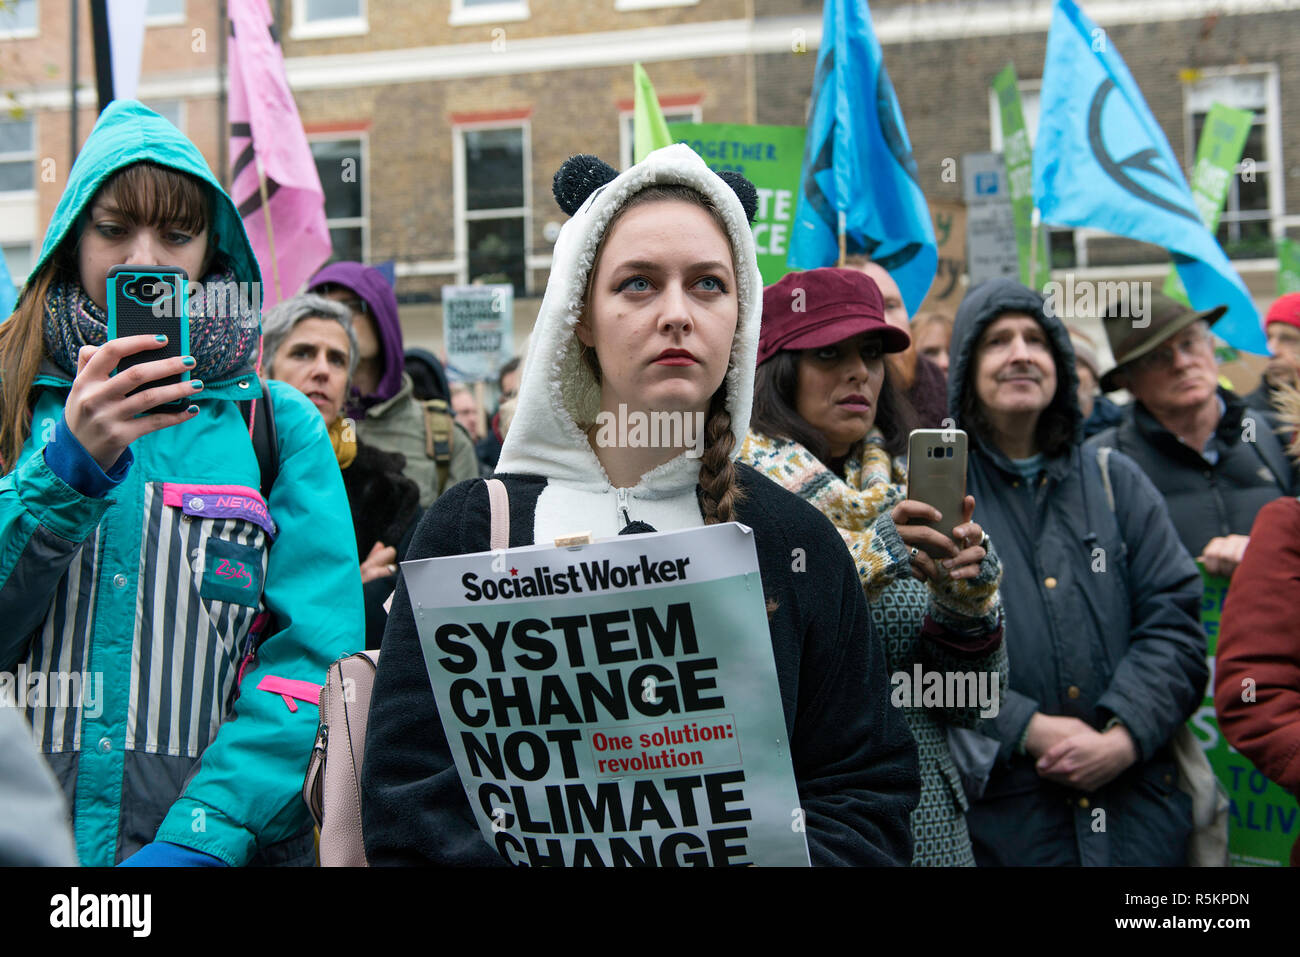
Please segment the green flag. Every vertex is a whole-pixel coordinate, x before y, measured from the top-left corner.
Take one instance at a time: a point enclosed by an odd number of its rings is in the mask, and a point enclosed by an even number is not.
[[[1232,177],[1236,172],[1253,119],[1252,111],[1227,107],[1215,102],[1206,117],[1197,149],[1197,156],[1190,184],[1197,211],[1209,231],[1213,234],[1217,227]],[[1163,288],[1164,293],[1186,305],[1190,304],[1175,267],[1171,267]]]
[[[635,103],[634,108],[634,163],[639,163],[652,151],[672,144],[673,140],[670,135],[652,83],[638,61],[634,66]]]
[[[1032,175],[1032,149],[1024,120],[1014,64],[1009,64],[993,78],[991,85],[999,101],[1004,157],[1015,227],[1021,283],[1036,289],[1043,289],[1050,278],[1050,262],[1048,257],[1045,230],[1037,237],[1038,251],[1036,256],[1030,254],[1035,239],[1032,221],[1034,205]]]
[[[1300,292],[1300,243],[1287,238],[1281,238],[1277,244],[1277,250],[1279,263],[1278,276],[1278,295],[1283,295],[1294,292]]]

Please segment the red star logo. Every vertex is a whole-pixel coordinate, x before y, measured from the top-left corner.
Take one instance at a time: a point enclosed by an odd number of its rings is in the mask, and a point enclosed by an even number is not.
[[[510,574],[515,577],[518,573],[517,569],[512,567],[510,570]]]

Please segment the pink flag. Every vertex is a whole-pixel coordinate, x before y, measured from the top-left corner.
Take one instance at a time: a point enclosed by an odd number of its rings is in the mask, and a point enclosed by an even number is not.
[[[323,190],[287,79],[281,50],[271,31],[272,18],[265,0],[229,0],[232,33],[229,39],[229,118],[231,134],[231,196],[237,206],[262,271],[262,300],[264,309],[295,294],[331,255],[332,247],[326,221]],[[265,181],[266,209],[259,186],[259,172]]]

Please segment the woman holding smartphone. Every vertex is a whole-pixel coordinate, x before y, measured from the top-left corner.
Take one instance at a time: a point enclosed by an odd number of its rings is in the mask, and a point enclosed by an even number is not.
[[[918,744],[923,793],[911,820],[915,866],[975,866],[964,816],[969,804],[945,734],[949,726],[973,728],[1000,699],[1008,678],[1001,638],[1000,564],[980,526],[971,520],[975,500],[967,495],[963,515],[943,516],[929,504],[906,499],[906,452],[911,421],[908,404],[891,382],[884,354],[907,349],[908,334],[884,321],[883,300],[874,281],[858,270],[826,268],[788,275],[764,290],[762,332],[750,430],[740,458],[819,509],[837,527],[853,558],[878,632],[884,636],[895,706],[902,708]],[[923,676],[937,673],[949,688],[948,674],[973,674],[962,686],[976,692],[963,701],[945,700],[935,705],[915,684],[917,665]],[[917,522],[936,521],[952,529],[951,537]],[[926,549],[948,557],[934,560]]]
[[[16,310],[0,327],[0,620],[0,670],[38,677],[51,692],[24,700],[34,736],[69,799],[81,864],[225,865],[313,862],[311,825],[299,793],[318,719],[306,683],[320,682],[330,662],[362,642],[361,596],[346,498],[323,422],[308,400],[286,384],[269,384],[278,437],[278,472],[268,500],[262,499],[260,467],[239,402],[262,397],[255,369],[259,349],[258,266],[233,203],[213,178],[201,154],[176,128],[135,101],[117,101],[105,109],[78,156]],[[147,362],[113,375],[123,358],[164,346],[153,334],[107,340],[106,278],[113,266],[180,266],[203,293],[189,295],[189,355]],[[188,371],[190,380],[165,386],[151,382]],[[181,399],[182,412],[148,412]]]
[[[597,539],[625,533],[678,530],[734,520],[752,526],[768,608],[771,641],[782,698],[769,706],[783,709],[813,864],[905,864],[912,857],[908,818],[917,798],[915,747],[900,716],[889,707],[886,669],[851,562],[833,529],[818,512],[734,460],[749,419],[762,289],[750,226],[757,196],[744,178],[722,179],[684,144],[661,149],[619,175],[592,157],[572,157],[555,177],[556,197],[572,217],[561,230],[524,370],[516,416],[506,437],[495,475],[508,487],[511,547],[543,543],[578,530],[590,530]],[[397,589],[374,686],[362,780],[365,847],[371,864],[507,864],[481,835],[455,767],[430,687],[405,581]],[[485,551],[489,546],[490,508],[486,484],[479,480],[460,483],[436,502],[417,530],[407,559]],[[669,412],[702,422],[702,447],[645,447],[602,440],[597,414]],[[804,549],[812,575],[792,570],[793,550]]]

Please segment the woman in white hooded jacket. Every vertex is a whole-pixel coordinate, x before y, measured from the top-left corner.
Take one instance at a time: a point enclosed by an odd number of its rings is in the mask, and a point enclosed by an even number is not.
[[[919,794],[916,748],[900,712],[890,706],[883,650],[874,634],[854,565],[835,528],[815,508],[735,460],[749,423],[763,290],[749,224],[756,201],[752,185],[733,173],[722,179],[684,144],[657,151],[620,175],[593,157],[574,157],[555,175],[556,198],[572,217],[562,228],[521,384],[517,413],[503,447],[496,474],[509,489],[510,546],[525,546],[584,529],[598,539],[624,533],[677,530],[733,520],[753,527],[781,696],[792,759],[813,864],[907,864],[912,854],[908,820]],[[479,831],[448,747],[427,676],[405,582],[396,590],[373,693],[362,778],[365,847],[371,864],[506,864]],[[424,518],[408,551],[408,560],[488,550],[491,509],[484,481],[472,479],[445,493]],[[596,424],[655,411],[677,412],[704,421],[702,448],[645,448],[615,441]]]

